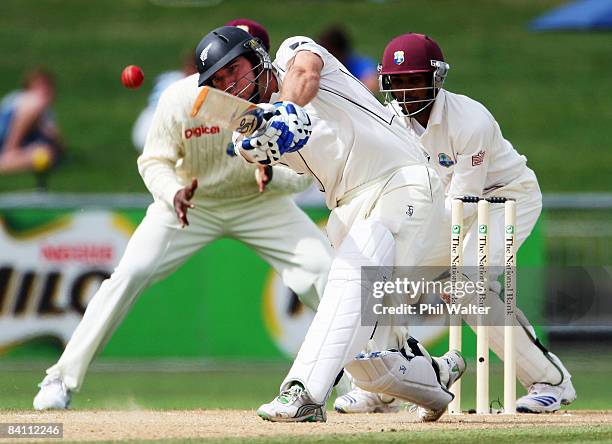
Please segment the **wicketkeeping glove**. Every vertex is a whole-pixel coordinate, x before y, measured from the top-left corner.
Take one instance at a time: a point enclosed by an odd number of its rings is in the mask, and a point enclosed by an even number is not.
[[[249,153],[254,160],[261,164],[268,165],[278,162],[283,154],[301,149],[307,142],[310,136],[312,126],[310,118],[303,108],[291,102],[276,102],[274,105],[276,109],[273,116],[268,121],[265,127],[255,132],[251,137],[245,138],[240,142],[240,147]]]

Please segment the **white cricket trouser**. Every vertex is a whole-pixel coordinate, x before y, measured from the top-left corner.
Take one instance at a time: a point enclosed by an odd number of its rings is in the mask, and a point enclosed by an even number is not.
[[[129,241],[123,256],[113,274],[104,282],[89,303],[82,320],[74,332],[57,364],[47,370],[47,374],[60,376],[69,389],[78,390],[81,386],[88,367],[95,356],[105,344],[143,290],[172,273],[198,250],[218,238],[225,237],[237,239],[251,248],[280,274],[285,284],[298,294],[306,304],[315,309],[323,292],[331,259],[331,248],[323,233],[295,204],[288,195],[265,194],[232,200],[194,200],[195,208],[188,210],[189,227],[181,228],[174,210],[161,201],[150,205],[144,218]]]
[[[388,266],[395,264],[410,266],[419,264],[429,252],[429,244],[433,242],[433,235],[441,232],[437,224],[442,222],[443,206],[443,193],[437,173],[425,166],[407,166],[373,184],[368,184],[348,194],[331,213],[327,228],[328,236],[336,251],[327,285],[315,317],[291,369],[280,387],[282,391],[293,381],[302,382],[315,403],[323,403],[328,395],[334,381],[341,369],[352,360],[359,351],[364,349],[374,327],[361,325],[361,296],[360,267],[364,265]],[[378,251],[378,245],[395,252],[387,257],[383,251]]]

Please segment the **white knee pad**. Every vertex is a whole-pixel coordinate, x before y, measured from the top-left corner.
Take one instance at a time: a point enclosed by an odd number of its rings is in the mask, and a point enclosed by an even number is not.
[[[387,267],[381,270],[382,275],[386,269],[390,279],[395,253],[393,236],[385,226],[375,221],[364,220],[354,224],[338,250],[337,254],[332,262],[327,285],[315,316],[290,372],[281,386],[281,391],[293,381],[298,381],[303,384],[315,402],[324,402],[338,373],[359,352],[364,349],[373,329],[371,326],[363,326],[361,320],[361,301],[362,285],[368,285],[361,282],[361,267],[366,266]]]
[[[351,374],[354,382],[358,387],[371,392],[380,393],[399,398],[429,409],[437,410],[444,409],[453,398],[453,395],[441,386],[431,362],[431,358],[424,356],[414,356],[404,355],[399,351],[391,350],[360,355],[345,367]]]

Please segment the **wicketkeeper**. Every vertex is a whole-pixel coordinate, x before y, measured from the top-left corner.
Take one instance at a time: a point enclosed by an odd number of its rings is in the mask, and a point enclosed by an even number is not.
[[[535,173],[526,165],[527,159],[516,151],[510,142],[504,138],[497,122],[483,105],[468,97],[447,91],[442,87],[449,68],[438,45],[426,35],[409,33],[394,38],[386,46],[379,69],[381,90],[385,95],[389,108],[394,110],[404,124],[415,133],[427,151],[431,165],[439,175],[446,193],[443,230],[439,233],[434,255],[446,254],[445,264],[449,264],[451,212],[451,199],[462,196],[503,197],[515,199],[517,203],[516,241],[518,249],[531,232],[537,221],[542,207],[542,197]],[[517,411],[529,413],[553,412],[576,399],[576,393],[571,381],[571,375],[558,358],[539,341],[532,326],[521,311],[517,309],[517,318],[522,327],[516,331],[517,377],[528,393],[517,401]],[[487,302],[493,313],[488,322],[490,347],[503,360],[504,330],[504,305],[500,297],[501,287],[494,276],[489,276],[490,286]],[[352,392],[335,400],[335,409],[347,413],[397,409],[398,403],[373,393],[367,393],[356,387]],[[503,265],[504,214],[503,205],[492,205],[490,210],[489,233],[490,248],[489,265]],[[477,245],[478,239],[476,205],[469,205],[465,207],[464,222],[465,231],[463,265],[474,270],[477,266]],[[465,316],[465,321],[475,329],[477,316]],[[418,410],[421,417],[425,420],[429,412]]]

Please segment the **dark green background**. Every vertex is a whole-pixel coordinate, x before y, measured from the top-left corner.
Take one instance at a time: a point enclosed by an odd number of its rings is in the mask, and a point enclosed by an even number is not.
[[[334,22],[344,23],[350,31],[358,51],[378,60],[386,43],[396,35],[409,31],[426,32],[439,42],[451,67],[447,85],[449,90],[464,93],[484,103],[498,120],[506,137],[529,159],[529,164],[537,172],[543,191],[606,191],[610,189],[612,156],[609,126],[612,119],[612,65],[610,33],[532,33],[527,30],[528,21],[565,0],[383,1],[277,1],[227,0],[210,7],[163,7],[163,1],[131,0],[1,0],[0,5],[0,95],[16,87],[24,70],[40,63],[55,70],[60,90],[55,110],[69,145],[68,158],[50,180],[51,191],[145,191],[135,167],[136,153],[130,143],[131,126],[145,102],[156,74],[179,66],[182,55],[191,50],[205,33],[229,20],[248,16],[268,26],[275,49],[283,38],[298,34],[316,36],[321,29]],[[128,64],[143,66],[146,84],[139,90],[126,90],[119,81],[122,68]],[[0,191],[34,187],[34,178],[29,174],[0,178]]]

